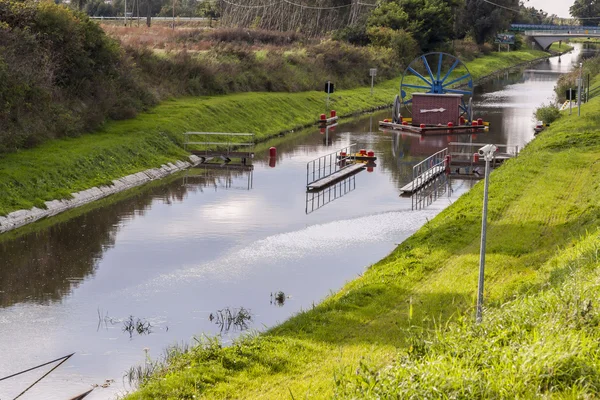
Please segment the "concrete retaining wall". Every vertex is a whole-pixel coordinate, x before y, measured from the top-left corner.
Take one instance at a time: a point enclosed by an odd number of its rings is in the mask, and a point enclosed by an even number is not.
[[[45,217],[49,217],[70,209],[78,207],[110,195],[116,193],[138,186],[153,180],[160,179],[179,171],[192,167],[200,162],[200,158],[191,154],[189,157],[190,161],[178,161],[174,164],[170,163],[159,168],[150,169],[123,177],[112,181],[112,185],[108,186],[93,187],[83,191],[72,193],[72,198],[63,200],[54,200],[45,202],[46,209],[42,209],[34,207],[28,210],[19,210],[11,213],[4,217],[0,215],[0,233],[14,229],[33,222]]]

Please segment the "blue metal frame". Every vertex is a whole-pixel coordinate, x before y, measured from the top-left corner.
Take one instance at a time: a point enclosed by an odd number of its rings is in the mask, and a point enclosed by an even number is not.
[[[422,89],[427,91],[424,93],[444,94],[449,93],[456,94],[460,94],[471,97],[473,94],[473,83],[471,75],[467,67],[461,60],[450,54],[439,52],[432,52],[423,55],[413,60],[408,66],[404,72],[400,86],[400,96],[404,105],[412,104],[412,97],[407,99],[408,95],[404,89]],[[404,79],[409,73],[417,77],[427,85],[404,84]],[[454,70],[460,66],[464,67],[467,73],[462,76],[446,82]],[[413,68],[413,64],[422,62],[427,72],[428,77],[423,76]],[[437,56],[438,58],[435,76],[432,70],[427,59],[428,56]],[[442,78],[442,69],[444,57],[454,61],[449,69],[447,70]],[[469,109],[463,97],[461,106],[462,114],[469,115]],[[451,88],[451,86],[463,82],[467,85],[467,88],[461,89]]]

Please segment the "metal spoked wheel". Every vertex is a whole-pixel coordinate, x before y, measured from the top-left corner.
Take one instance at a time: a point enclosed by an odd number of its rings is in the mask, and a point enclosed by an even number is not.
[[[471,114],[470,106],[473,93],[473,81],[470,72],[464,63],[456,57],[450,54],[439,52],[431,52],[423,55],[413,60],[406,69],[402,77],[400,88],[400,93],[402,104],[408,107],[412,102],[412,92],[430,93],[437,94],[459,94],[463,95],[460,107],[462,116],[469,118]],[[434,66],[433,70],[430,66]]]

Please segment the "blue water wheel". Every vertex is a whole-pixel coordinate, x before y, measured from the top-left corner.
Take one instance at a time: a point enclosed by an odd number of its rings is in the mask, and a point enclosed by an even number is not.
[[[461,111],[461,116],[468,118],[471,113],[469,106],[473,93],[473,81],[470,72],[464,63],[459,59],[451,54],[439,52],[431,52],[416,58],[409,64],[403,74],[400,87],[400,95],[402,103],[410,110],[413,92],[423,93],[444,94],[461,94],[463,95],[460,107]]]

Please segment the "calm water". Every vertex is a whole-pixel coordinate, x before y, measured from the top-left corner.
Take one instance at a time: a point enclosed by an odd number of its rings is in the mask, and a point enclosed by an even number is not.
[[[387,116],[387,111],[341,125],[327,138],[315,128],[276,139],[262,147],[254,161],[254,172],[195,169],[144,189],[113,204],[97,208],[54,225],[10,240],[0,235],[0,377],[73,352],[77,354],[22,398],[65,399],[112,378],[116,381],[107,388],[97,388],[89,399],[113,398],[131,388],[121,380],[128,367],[145,361],[145,348],[151,357],[158,357],[167,345],[190,341],[195,334],[221,335],[226,343],[239,334],[239,329],[223,327],[209,317],[228,307],[234,310],[243,307],[251,311],[250,329],[263,330],[314,304],[365,270],[471,187],[472,182],[452,180],[434,193],[420,199],[400,198],[398,189],[410,180],[413,163],[444,147],[449,140],[471,140],[454,137],[417,138],[378,132],[377,121]],[[533,138],[533,109],[553,98],[553,87],[560,73],[570,71],[579,53],[542,63],[523,73],[506,74],[476,89],[475,105],[476,115],[492,122],[490,133],[478,136],[475,140],[523,146]],[[361,148],[374,149],[378,157],[377,166],[338,185],[336,190],[313,199],[305,194],[306,162],[356,141]],[[49,369],[45,368],[0,383],[0,399],[12,398]],[[124,333],[124,321],[132,316],[152,324],[150,334]],[[279,150],[275,167],[270,166],[266,149],[273,144]],[[280,290],[286,294],[284,304],[278,304],[271,296]]]

